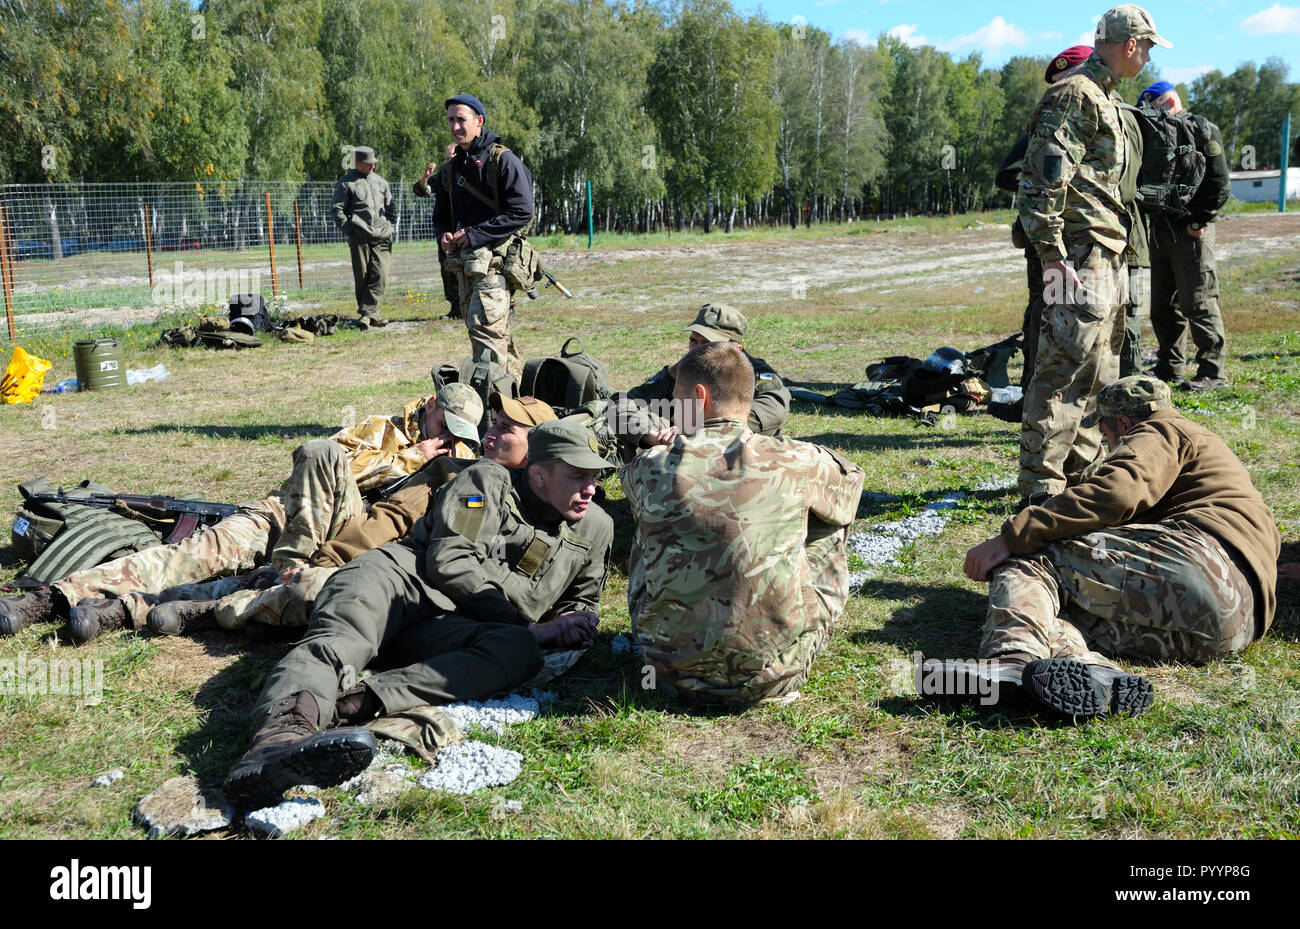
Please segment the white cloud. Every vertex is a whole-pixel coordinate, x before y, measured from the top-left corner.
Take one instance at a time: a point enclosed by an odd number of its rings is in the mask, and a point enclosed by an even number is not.
[[[1059,41],[1062,35],[1058,32],[1050,32],[1031,34],[1017,26],[1006,21],[1002,16],[997,15],[990,22],[973,33],[942,41],[935,46],[939,49],[948,52],[968,48],[978,50],[985,53],[992,58],[997,58],[1003,49],[1025,46],[1034,41]]]
[[[917,26],[914,24],[901,24],[890,29],[887,34],[902,41],[910,47],[916,47],[924,45],[929,41],[926,36],[917,33]]]
[[[873,44],[875,37],[866,30],[856,29],[851,29],[844,32],[843,37],[844,39],[858,44],[865,47]]]
[[[1278,3],[1250,16],[1242,21],[1241,28],[1244,33],[1256,35],[1293,33],[1300,36],[1300,7],[1285,7]]]
[[[1160,72],[1163,80],[1176,84],[1189,82],[1214,69],[1212,65],[1200,64],[1200,65],[1181,67],[1161,67]]]

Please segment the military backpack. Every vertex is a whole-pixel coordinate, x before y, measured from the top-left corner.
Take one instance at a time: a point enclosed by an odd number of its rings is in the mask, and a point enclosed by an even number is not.
[[[522,395],[535,397],[547,403],[557,410],[574,410],[594,400],[608,399],[612,392],[606,370],[599,361],[587,353],[581,341],[572,336],[562,346],[558,354],[531,359],[525,363],[520,388]],[[569,350],[576,343],[577,349]]]
[[[484,348],[477,359],[464,359],[459,365],[443,364],[435,367],[431,374],[436,390],[441,390],[446,384],[457,382],[469,385],[479,394],[484,410],[483,418],[479,425],[481,432],[491,426],[493,415],[490,404],[491,394],[499,393],[512,398],[520,396],[516,381],[495,358],[490,349]]]
[[[1206,176],[1207,164],[1206,150],[1211,140],[1208,125],[1203,118],[1190,114],[1171,114],[1147,101],[1143,101],[1137,106],[1120,105],[1136,114],[1143,140],[1143,156],[1138,178],[1137,205],[1147,214],[1188,215],[1189,206]]]

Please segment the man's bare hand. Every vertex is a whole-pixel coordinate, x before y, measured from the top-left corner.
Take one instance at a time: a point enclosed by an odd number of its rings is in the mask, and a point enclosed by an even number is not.
[[[969,550],[964,563],[964,573],[972,580],[982,582],[987,581],[990,572],[999,565],[1008,560],[1011,556],[1008,546],[1001,536],[995,536]]]
[[[1062,260],[1044,262],[1043,267],[1043,282],[1046,287],[1053,288],[1058,282],[1069,285],[1060,292],[1069,293],[1086,290],[1079,276],[1070,264]]]
[[[1193,228],[1190,224],[1186,227],[1186,231],[1189,236],[1195,239],[1201,239],[1204,234],[1204,227],[1198,228]]]
[[[451,454],[451,443],[439,437],[435,437],[417,443],[416,447],[427,460],[431,460],[434,458]]]
[[[427,181],[437,169],[438,165],[433,162],[428,162],[423,175],[423,180]]]
[[[561,614],[550,621],[534,625],[530,627],[542,649],[564,647],[570,648],[587,647],[594,642],[599,619],[597,614],[590,610],[574,610]]]
[[[450,255],[457,249],[453,243],[455,234],[450,232],[445,232],[440,239],[440,245],[445,255]]]
[[[681,433],[680,429],[675,426],[670,426],[666,428],[646,433],[642,436],[639,442],[640,447],[647,448],[659,445],[671,445]]]

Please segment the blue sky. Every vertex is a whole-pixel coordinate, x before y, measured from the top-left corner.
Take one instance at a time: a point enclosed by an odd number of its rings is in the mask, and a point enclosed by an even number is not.
[[[805,22],[825,30],[837,38],[848,37],[872,43],[881,32],[890,32],[913,44],[929,44],[960,57],[979,49],[987,66],[998,66],[1014,55],[1048,56],[1074,44],[1091,44],[1092,31],[1099,16],[1114,2],[1092,0],[1095,6],[1038,0],[781,0],[732,0],[734,7],[747,13],[761,10],[775,22]],[[1162,70],[1162,79],[1186,82],[1215,67],[1227,73],[1246,60],[1260,63],[1269,56],[1281,57],[1290,67],[1290,81],[1300,81],[1300,0],[1290,0],[1293,5],[1265,0],[1151,0],[1143,5],[1152,15],[1161,34],[1173,43],[1173,49],[1153,48],[1153,64]]]

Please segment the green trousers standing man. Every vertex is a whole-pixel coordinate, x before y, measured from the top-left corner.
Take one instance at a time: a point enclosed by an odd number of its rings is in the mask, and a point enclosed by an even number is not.
[[[360,329],[385,326],[387,322],[378,315],[378,303],[384,292],[388,276],[395,223],[392,195],[388,182],[374,171],[377,159],[373,148],[361,146],[354,149],[355,166],[336,183],[331,206],[334,222],[347,238],[350,249]]]

